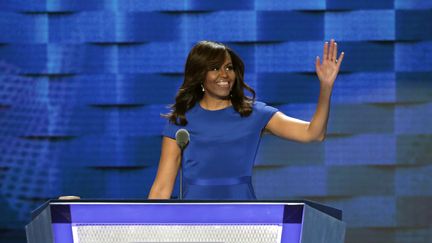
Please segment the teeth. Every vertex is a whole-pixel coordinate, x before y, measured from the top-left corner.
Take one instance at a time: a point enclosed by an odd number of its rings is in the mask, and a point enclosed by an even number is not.
[[[230,84],[226,81],[219,81],[216,83],[220,86],[221,86],[225,87],[229,85]]]

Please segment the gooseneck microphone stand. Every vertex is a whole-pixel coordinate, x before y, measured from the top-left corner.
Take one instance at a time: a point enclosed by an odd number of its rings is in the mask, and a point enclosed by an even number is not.
[[[183,161],[183,155],[184,147],[179,148],[181,149],[180,166],[179,168],[180,172],[179,184],[180,188],[179,197],[180,200],[183,200],[183,167],[182,169],[183,164],[182,159]]]

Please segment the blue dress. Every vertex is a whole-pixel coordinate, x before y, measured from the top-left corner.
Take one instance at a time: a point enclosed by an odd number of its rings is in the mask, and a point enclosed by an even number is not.
[[[183,199],[208,200],[245,200],[256,199],[251,180],[254,162],[261,138],[261,134],[271,117],[276,113],[278,109],[257,101],[253,107],[253,112],[247,117],[241,117],[232,106],[220,110],[212,111],[203,109],[198,103],[185,114],[188,124],[184,126],[178,126],[168,122],[163,131],[163,136],[175,139],[175,134],[179,128],[187,129],[190,134],[190,141],[183,153],[182,161],[183,175]]]

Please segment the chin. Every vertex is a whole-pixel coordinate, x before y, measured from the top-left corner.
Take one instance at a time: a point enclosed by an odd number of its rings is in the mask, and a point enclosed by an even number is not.
[[[225,100],[229,100],[231,98],[230,94],[226,94],[220,95],[218,93],[217,97],[220,99]]]

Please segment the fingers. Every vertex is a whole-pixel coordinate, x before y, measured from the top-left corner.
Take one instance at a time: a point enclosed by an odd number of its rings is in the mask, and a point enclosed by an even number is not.
[[[326,42],[324,43],[323,54],[323,58],[322,62],[328,61],[334,63],[336,62],[339,67],[344,57],[344,53],[342,52],[339,57],[338,59],[337,57],[338,53],[338,49],[336,41],[333,39],[331,39],[330,42]],[[319,65],[319,57],[317,57],[318,63]]]
[[[343,60],[344,56],[344,52],[342,52],[339,57],[337,61],[338,68],[340,66]]]
[[[323,61],[324,61],[328,59],[328,42],[325,42],[323,50]]]
[[[335,41],[333,45],[334,47],[333,46],[332,60],[336,61],[337,59],[337,44]]]
[[[334,39],[331,39],[329,46],[328,58],[330,61],[334,61],[335,60],[333,56],[334,50]]]
[[[316,70],[318,71],[320,67],[320,59],[318,55],[316,58],[315,66],[316,64]]]

